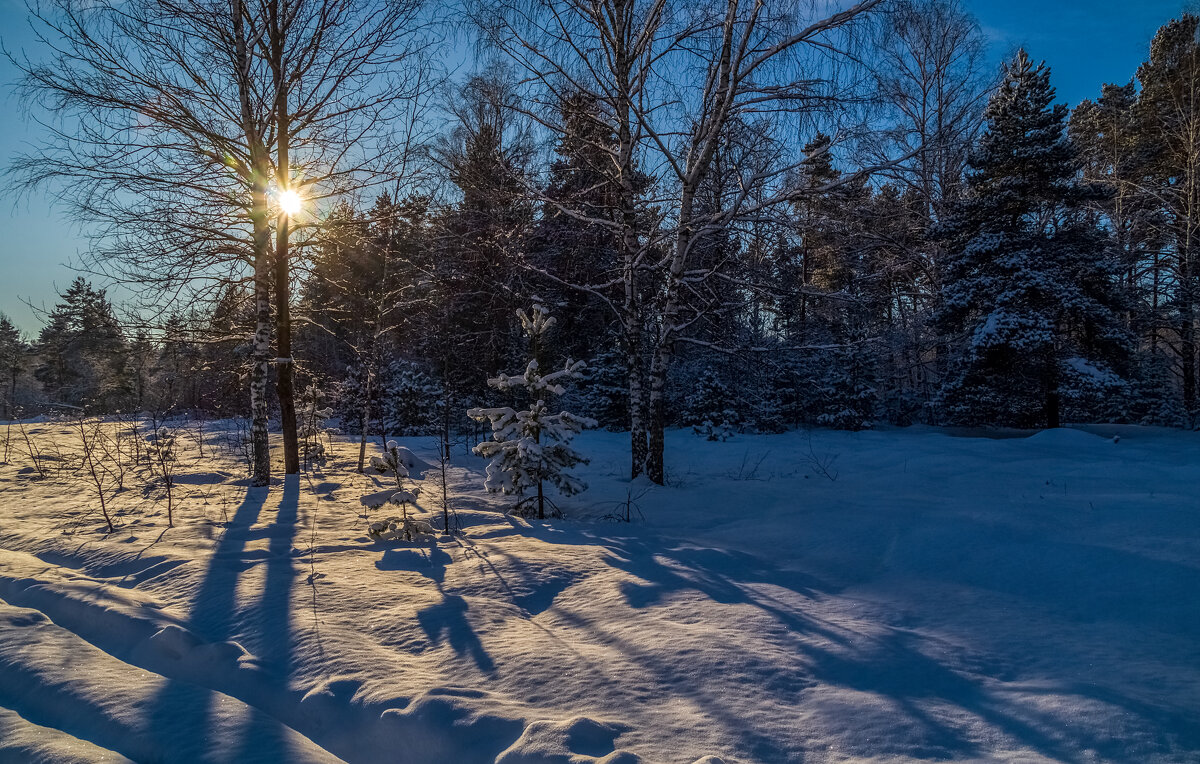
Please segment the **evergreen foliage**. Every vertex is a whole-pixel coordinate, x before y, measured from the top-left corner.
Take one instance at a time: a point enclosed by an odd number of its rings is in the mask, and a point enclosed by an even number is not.
[[[530,342],[530,359],[522,375],[501,375],[488,379],[489,386],[501,392],[523,391],[531,402],[527,409],[517,410],[509,406],[469,409],[468,416],[477,421],[490,423],[492,438],[473,447],[474,453],[488,459],[486,486],[488,491],[520,496],[513,511],[519,514],[536,512],[538,519],[545,519],[544,484],[548,482],[564,495],[573,495],[585,489],[587,485],[569,472],[570,468],[588,461],[570,445],[572,438],[585,428],[597,426],[595,420],[562,411],[557,414],[551,414],[546,401],[551,396],[561,396],[565,391],[564,383],[582,378],[585,363],[567,359],[562,369],[542,375],[537,358],[547,334],[556,322],[541,304],[534,304],[531,311],[518,310],[517,314],[522,327]],[[536,492],[526,497],[529,490]]]
[[[111,410],[119,406],[129,392],[126,370],[126,340],[105,290],[98,290],[81,277],[77,277],[63,294],[61,300],[49,314],[48,322],[39,333],[37,347],[40,363],[33,372],[52,401],[75,406],[91,406],[101,410]]]
[[[1105,233],[1086,213],[1086,205],[1101,193],[1078,179],[1078,154],[1066,133],[1066,106],[1056,105],[1046,65],[1035,65],[1023,50],[1006,67],[1004,79],[986,109],[987,128],[971,158],[967,194],[939,231],[951,249],[944,273],[943,305],[938,317],[945,332],[960,343],[942,387],[941,406],[946,419],[960,423],[1058,427],[1062,422],[1064,403],[1081,406],[1123,386],[1130,364],[1129,337],[1115,316],[1122,305],[1114,287],[1112,254]]]

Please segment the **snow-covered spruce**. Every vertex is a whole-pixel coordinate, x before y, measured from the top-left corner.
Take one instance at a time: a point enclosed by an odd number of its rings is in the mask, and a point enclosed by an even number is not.
[[[522,375],[500,375],[487,381],[489,385],[502,393],[525,389],[531,402],[529,408],[518,411],[511,407],[473,408],[466,413],[473,419],[491,424],[492,438],[475,446],[473,452],[489,459],[485,484],[487,490],[521,497],[512,511],[516,514],[532,514],[535,509],[538,519],[545,519],[545,504],[549,501],[556,515],[562,514],[545,495],[544,484],[549,481],[562,495],[573,495],[585,489],[587,485],[568,471],[587,460],[571,446],[571,440],[585,428],[597,426],[595,420],[562,411],[556,414],[550,414],[544,398],[550,395],[560,396],[566,391],[562,383],[582,378],[585,365],[582,361],[566,361],[563,368],[545,375],[541,374],[538,357],[543,339],[556,322],[544,306],[535,303],[528,315],[522,310],[516,311],[523,330],[530,339],[530,359]]]
[[[728,387],[723,383],[713,369],[707,367],[694,381],[694,387],[685,399],[686,408],[683,414],[684,423],[690,425],[694,433],[711,441],[726,441],[735,433],[741,417],[734,407],[735,397]]]
[[[1114,288],[1114,267],[1105,256],[1108,233],[1096,223],[1087,204],[1099,191],[1078,179],[1078,152],[1067,131],[1067,107],[1057,103],[1045,63],[1036,65],[1022,49],[1010,63],[985,112],[986,128],[971,159],[966,192],[936,231],[949,246],[941,305],[937,317],[943,336],[957,338],[958,350],[950,359],[939,397],[944,416],[955,424],[1059,427],[1067,416],[1092,418],[1107,397],[1124,394],[1133,366],[1134,341],[1120,319],[1123,303]]]
[[[431,539],[436,535],[430,522],[406,516],[398,517],[392,516],[380,521],[373,522],[368,527],[368,536],[378,540],[390,540],[421,541]]]
[[[390,504],[401,507],[401,518],[391,517],[372,523],[368,526],[368,535],[379,540],[401,539],[408,541],[418,540],[434,532],[428,522],[409,518],[408,505],[415,504],[420,491],[416,487],[406,488],[404,482],[409,477],[419,478],[427,465],[408,449],[400,446],[394,441],[388,441],[384,456],[372,456],[371,467],[375,472],[395,478],[395,486],[362,496],[360,502],[369,509],[378,509]]]

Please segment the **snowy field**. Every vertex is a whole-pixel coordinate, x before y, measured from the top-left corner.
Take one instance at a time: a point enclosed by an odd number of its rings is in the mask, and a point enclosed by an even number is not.
[[[49,476],[36,480],[14,430],[14,455],[0,469],[0,761],[465,762],[584,764],[958,760],[1200,762],[1200,434],[1133,428],[1049,431],[1021,438],[968,437],[930,429],[748,436],[712,444],[680,431],[668,438],[669,488],[628,484],[626,436],[588,432],[576,442],[593,461],[582,473],[591,490],[563,502],[569,519],[530,523],[502,515],[503,499],[482,492],[482,459],[456,453],[449,476],[462,534],[432,543],[373,542],[360,498],[385,482],[352,473],[355,444],[337,443],[335,460],[320,471],[264,489],[247,489],[239,462],[210,430],[203,459],[189,441],[177,466],[176,527],[167,530],[164,496],[130,475],[116,500],[118,532],[107,535],[83,477],[55,466],[72,463],[69,428],[35,423],[28,432],[47,448]],[[436,505],[435,473],[421,480],[423,504]],[[632,498],[634,523],[605,519]],[[402,442],[433,461],[432,439]]]

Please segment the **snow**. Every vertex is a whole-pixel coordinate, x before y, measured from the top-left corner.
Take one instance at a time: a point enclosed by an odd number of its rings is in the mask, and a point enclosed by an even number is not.
[[[813,431],[708,441],[681,430],[668,433],[669,487],[627,480],[628,435],[588,431],[574,441],[591,464],[578,470],[590,490],[558,500],[568,519],[535,523],[505,515],[506,499],[483,489],[485,460],[457,451],[447,473],[462,534],[417,542],[371,540],[367,524],[386,518],[362,507],[359,496],[392,488],[394,477],[353,473],[358,444],[336,437],[325,468],[263,489],[249,487],[216,422],[207,427],[204,460],[184,430],[176,435],[175,528],[166,529],[166,498],[130,476],[113,501],[118,532],[107,535],[82,477],[60,469],[75,448],[68,426],[29,424],[30,434],[62,457],[40,481],[19,452],[0,468],[0,761],[465,762],[604,764],[962,760],[1195,762],[1200,756],[1200,434],[1139,427],[1093,427],[996,436],[920,427],[851,433]],[[440,527],[438,469],[416,479],[415,519]],[[438,462],[434,439],[403,439],[413,466]],[[633,524],[604,520],[634,502]]]

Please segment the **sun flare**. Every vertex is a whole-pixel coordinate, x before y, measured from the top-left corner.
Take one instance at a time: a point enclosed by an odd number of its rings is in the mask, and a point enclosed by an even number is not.
[[[290,190],[279,193],[279,204],[282,211],[289,216],[293,216],[300,212],[302,205],[302,199],[296,191]]]

